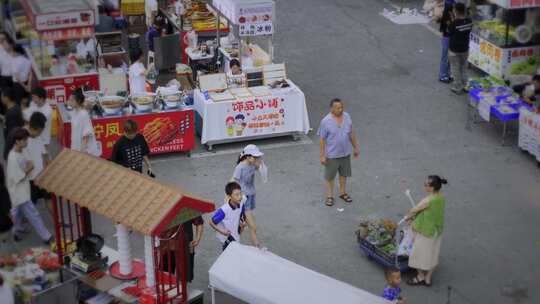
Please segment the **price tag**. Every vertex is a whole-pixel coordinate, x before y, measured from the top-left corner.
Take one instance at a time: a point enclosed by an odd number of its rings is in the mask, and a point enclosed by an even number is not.
[[[481,118],[488,122],[490,121],[490,116],[491,104],[482,99],[479,103],[478,106],[478,111]]]

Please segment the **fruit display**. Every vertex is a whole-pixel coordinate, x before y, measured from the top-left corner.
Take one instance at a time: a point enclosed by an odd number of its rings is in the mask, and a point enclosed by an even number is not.
[[[513,64],[512,63],[511,70],[511,74],[516,75],[535,75],[537,71],[540,66],[540,56],[536,55],[532,55],[534,56],[531,56],[527,59],[523,61]]]
[[[397,252],[397,248],[393,241],[395,234],[397,226],[395,222],[391,220],[387,219],[380,219],[376,220],[370,220],[362,221],[359,226],[357,233],[358,237],[366,240],[370,243],[375,246],[379,249],[388,254],[393,255]]]
[[[495,87],[502,86],[506,86],[505,82],[501,80],[491,76],[487,76],[489,77],[474,77],[470,78],[466,87],[467,90],[480,89],[489,89]]]
[[[479,36],[497,45],[501,46],[506,44],[506,31],[507,25],[499,20],[483,20],[485,21],[478,22],[476,26],[475,31]],[[514,39],[515,33],[515,27],[509,25],[509,39],[512,40],[508,42],[512,44],[515,43]]]

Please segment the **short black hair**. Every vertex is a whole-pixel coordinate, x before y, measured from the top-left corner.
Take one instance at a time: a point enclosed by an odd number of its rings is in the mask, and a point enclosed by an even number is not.
[[[26,56],[26,54],[23,47],[21,45],[17,44],[15,44],[13,48],[14,52],[15,52],[20,55],[25,56]]]
[[[39,98],[46,99],[47,95],[47,91],[44,88],[40,87],[36,87],[32,92],[32,94],[38,96]]]
[[[17,95],[15,90],[11,87],[3,87],[2,90],[2,97],[6,97],[13,102],[17,103]]]
[[[331,108],[334,104],[335,103],[343,103],[341,99],[336,97],[337,98],[333,98],[330,102],[330,106]]]
[[[123,129],[125,133],[129,133],[130,134],[134,133],[138,131],[138,127],[137,123],[133,120],[131,119],[127,119],[123,124]]]
[[[225,186],[225,190],[226,194],[230,196],[236,190],[241,190],[241,186],[236,182],[230,182]]]
[[[42,113],[37,111],[31,114],[29,121],[29,127],[35,130],[40,130],[45,128],[46,123],[47,119],[45,115]]]
[[[532,79],[532,81],[539,82],[540,82],[540,74],[536,74],[538,75],[534,75]]]
[[[135,63],[137,61],[142,57],[143,53],[141,50],[137,48],[138,49],[133,50],[131,53],[130,57],[131,63]]]
[[[394,273],[401,273],[401,271],[397,268],[392,266],[390,267],[385,268],[384,274],[386,279],[389,280],[390,276]]]
[[[234,65],[235,66],[241,67],[240,61],[237,59],[232,59],[233,60],[230,60],[229,66],[231,69]]]
[[[72,94],[74,97],[77,104],[82,105],[84,103],[85,99],[85,97],[81,88],[78,88],[72,92]]]
[[[465,14],[466,10],[466,7],[464,3],[459,2],[454,5],[454,9],[455,9],[457,13],[461,14]]]

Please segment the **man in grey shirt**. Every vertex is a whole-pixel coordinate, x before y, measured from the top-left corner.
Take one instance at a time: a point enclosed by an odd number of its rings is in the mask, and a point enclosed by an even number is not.
[[[318,134],[320,137],[320,162],[325,168],[324,176],[327,183],[327,188],[325,204],[328,206],[334,206],[334,196],[333,198],[335,176],[339,171],[339,197],[347,203],[352,203],[352,198],[346,193],[346,178],[351,176],[351,165],[350,158],[351,152],[357,159],[359,156],[359,146],[356,134],[353,128],[352,121],[348,113],[344,112],[344,106],[342,101],[338,98],[334,98],[330,104],[330,112],[322,120],[319,127]]]

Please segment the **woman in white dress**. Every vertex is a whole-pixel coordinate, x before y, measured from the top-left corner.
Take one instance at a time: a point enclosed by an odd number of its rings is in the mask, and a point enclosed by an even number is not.
[[[79,89],[74,91],[69,100],[69,104],[73,109],[70,114],[71,114],[71,149],[87,153],[98,157],[101,153],[95,137],[91,119],[89,114],[84,105],[85,98],[81,90]]]

